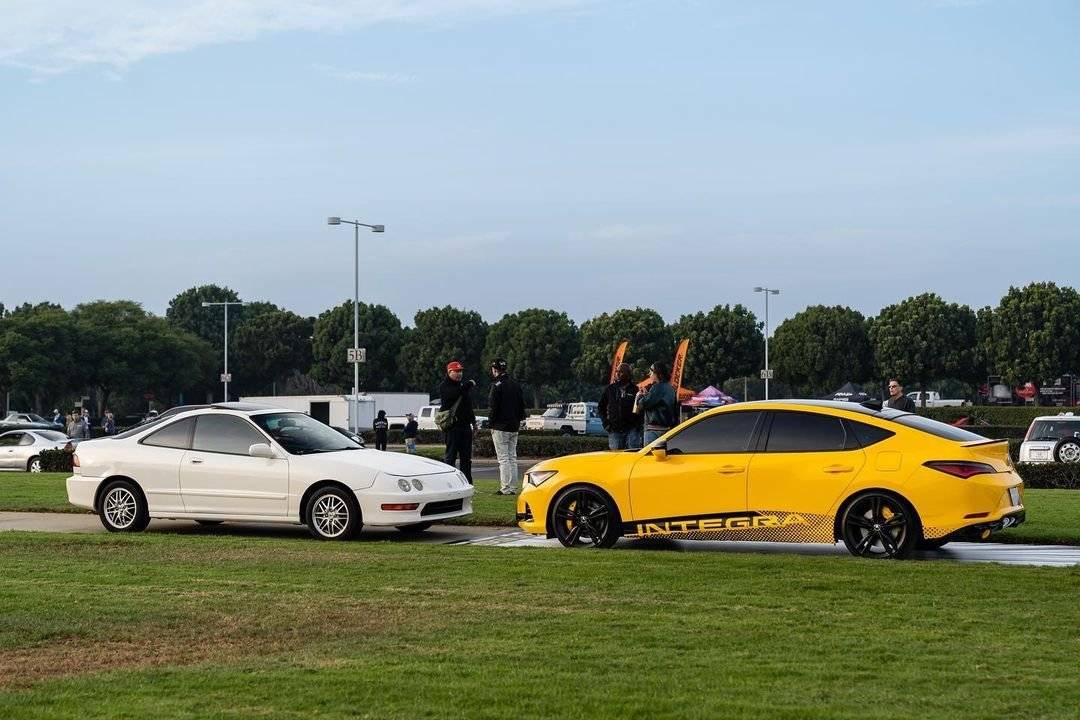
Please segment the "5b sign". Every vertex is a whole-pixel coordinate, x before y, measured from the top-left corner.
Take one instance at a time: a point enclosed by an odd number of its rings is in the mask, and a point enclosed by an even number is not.
[[[351,348],[347,350],[347,361],[350,363],[366,363],[366,348]]]

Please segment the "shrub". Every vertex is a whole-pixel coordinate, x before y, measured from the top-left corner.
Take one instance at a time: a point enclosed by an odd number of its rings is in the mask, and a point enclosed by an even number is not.
[[[1053,407],[1018,406],[971,406],[965,407],[930,408],[917,411],[933,419],[948,423],[952,423],[961,417],[967,416],[974,421],[986,422],[993,426],[1010,426],[1027,428],[1035,417],[1047,415],[1053,415],[1063,412],[1080,412],[1078,408]]]
[[[43,450],[39,456],[43,472],[71,472],[73,469],[72,452],[65,450]]]
[[[566,437],[556,436],[518,435],[517,453],[519,457],[534,457],[545,458],[556,457],[579,453],[607,450],[608,442],[606,437],[584,436],[576,436]],[[480,433],[475,434],[473,447],[474,457],[492,458],[496,456],[490,433]]]
[[[1080,464],[1046,463],[1021,463],[1016,466],[1017,471],[1024,481],[1025,487],[1031,489],[1067,489],[1080,490]]]

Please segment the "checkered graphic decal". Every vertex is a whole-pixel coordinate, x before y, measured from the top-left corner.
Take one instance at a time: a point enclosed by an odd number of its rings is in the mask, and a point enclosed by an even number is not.
[[[834,543],[833,517],[825,515],[771,511],[757,512],[718,514],[696,517],[686,517],[636,521],[624,524],[624,534],[634,537],[668,537],[674,539],[707,540],[733,540],[798,543],[817,542]]]

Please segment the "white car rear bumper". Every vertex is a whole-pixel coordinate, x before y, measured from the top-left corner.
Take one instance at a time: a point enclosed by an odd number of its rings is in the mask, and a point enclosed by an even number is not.
[[[74,475],[67,479],[66,484],[69,503],[76,506],[94,510],[94,501],[97,490],[103,478]]]

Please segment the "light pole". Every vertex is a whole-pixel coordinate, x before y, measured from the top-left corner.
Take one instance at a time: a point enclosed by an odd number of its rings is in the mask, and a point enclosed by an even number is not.
[[[222,376],[222,380],[224,385],[224,402],[229,402],[228,393],[229,378],[228,363],[228,311],[230,305],[242,306],[247,304],[246,302],[234,301],[208,302],[203,300],[202,307],[220,306],[224,306],[224,371]]]
[[[764,381],[765,399],[769,400],[769,381],[770,377],[768,353],[769,343],[769,295],[779,295],[780,289],[773,289],[758,286],[753,289],[755,293],[765,293],[765,338]]]
[[[327,225],[350,224],[354,226],[354,332],[353,347],[354,353],[358,351],[358,298],[359,226],[370,228],[372,232],[379,233],[385,232],[385,225],[371,225],[357,221],[342,220],[340,217],[332,216],[327,219]],[[354,379],[351,403],[352,407],[350,428],[354,433],[358,432],[358,407],[359,359],[354,357]]]

